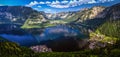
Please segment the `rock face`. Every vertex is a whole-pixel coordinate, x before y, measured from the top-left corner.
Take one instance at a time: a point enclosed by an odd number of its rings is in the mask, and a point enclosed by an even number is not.
[[[89,47],[87,48],[92,49],[103,47],[106,47],[107,45],[107,43],[105,43],[94,41],[89,41],[89,46],[88,44]]]
[[[81,22],[91,19],[100,18],[104,18],[106,13],[102,11],[106,8],[101,6],[96,6],[91,8],[86,8],[79,10],[81,11],[71,12],[62,12],[54,14],[48,13],[46,13],[47,20],[48,19],[66,19],[73,20],[77,20],[77,22]]]
[[[72,16],[74,16],[76,12],[61,12],[59,13],[54,14],[48,13],[46,13],[46,17],[49,19],[61,19],[72,18]]]
[[[33,17],[29,18],[26,20],[27,24],[31,25],[34,24],[39,24],[43,22],[46,22],[46,20],[43,15],[39,15],[39,13],[36,17],[32,16]]]
[[[105,8],[105,7],[100,6],[96,6],[94,7],[93,7],[89,9],[87,9],[77,12],[75,16],[73,16],[77,18],[78,20],[79,18],[78,22],[82,22],[90,19],[100,18],[104,18],[105,16],[104,17],[105,13],[102,13]]]
[[[106,8],[107,13],[106,18],[112,19],[113,20],[117,20],[118,19],[119,21],[120,17],[120,3],[119,3],[117,4],[116,4],[110,7]]]
[[[102,7],[93,7],[91,10],[91,14],[89,16],[90,19],[97,18],[103,18],[104,16],[105,15],[100,13],[104,11],[103,10],[106,8]]]
[[[52,49],[47,47],[46,45],[36,45],[38,46],[33,46],[29,48],[35,52],[52,52]]]
[[[98,29],[100,32],[101,33],[105,35],[109,36],[113,38],[115,37],[116,38],[120,38],[119,34],[120,36],[120,3],[119,3],[117,4],[116,4],[112,6],[105,9],[107,13],[105,18],[106,20],[107,21],[103,23]]]
[[[36,18],[40,15],[42,15],[42,13],[36,11],[29,7],[19,6],[0,6],[0,22],[5,23],[18,23],[22,24],[29,18]],[[41,16],[41,18],[42,18],[42,17]]]
[[[84,20],[89,19],[97,19],[95,18],[108,19],[106,20],[110,19],[115,20],[115,19],[119,19],[120,17],[120,3],[114,5],[113,6],[107,7],[106,8],[101,6],[96,6],[90,9],[84,10],[78,13],[78,14],[81,18],[82,19]]]
[[[116,4],[112,6],[105,8],[105,10],[101,13],[105,13],[105,17],[102,19],[99,20],[106,20],[104,22],[100,24],[100,26],[95,30],[97,30],[99,31],[100,32],[92,37],[91,38],[92,41],[88,42],[91,44],[89,44],[89,48],[92,49],[99,47],[104,47],[108,45],[109,44],[114,44],[115,43],[117,38],[120,38],[119,34],[120,36],[120,3]],[[110,40],[105,41],[105,43],[100,42],[103,41],[107,39],[107,38]],[[101,21],[97,21],[99,22],[95,22],[94,24],[96,24]]]

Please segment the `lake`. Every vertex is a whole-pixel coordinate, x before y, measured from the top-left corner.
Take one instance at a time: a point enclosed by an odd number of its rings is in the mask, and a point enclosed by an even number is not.
[[[78,39],[87,38],[88,37],[87,33],[89,32],[84,33],[84,30],[81,30],[85,28],[78,29],[80,28],[77,28],[74,26],[75,27],[71,26],[63,25],[59,25],[52,27],[50,27],[42,29],[39,29],[35,28],[37,29],[32,29],[26,30],[18,28],[17,27],[16,25],[10,25],[6,27],[0,27],[1,28],[0,31],[0,36],[4,37],[4,38],[9,40],[10,41],[14,42],[22,46],[30,46],[42,44],[47,44],[49,40],[50,41],[53,41],[51,40],[56,41],[63,39],[62,40],[66,39],[65,40],[70,38],[71,40],[71,38]],[[6,29],[8,30],[3,30]]]

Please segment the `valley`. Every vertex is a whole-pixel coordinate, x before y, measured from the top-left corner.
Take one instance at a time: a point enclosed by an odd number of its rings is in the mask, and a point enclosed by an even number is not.
[[[115,55],[118,56],[120,56],[118,53],[120,52],[120,28],[120,3],[107,7],[101,6],[96,6],[89,8],[77,11],[66,12],[54,13],[56,14],[50,13],[46,13],[42,11],[37,11],[29,7],[21,6],[0,6],[0,49],[3,49],[1,50],[0,51],[0,56],[4,54],[4,53],[10,55],[9,53],[11,52],[15,53],[10,57],[14,56],[31,57],[29,56],[36,57],[46,57],[46,55],[56,57],[82,57],[101,57],[99,56],[108,57],[106,56],[111,57],[111,56],[115,57]],[[34,55],[29,55],[32,54]]]

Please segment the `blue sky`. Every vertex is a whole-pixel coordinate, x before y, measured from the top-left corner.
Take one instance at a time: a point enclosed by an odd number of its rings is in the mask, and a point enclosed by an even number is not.
[[[77,11],[84,8],[89,8],[95,6],[110,6],[117,3],[120,3],[120,0],[0,0],[0,6],[6,6],[4,5],[11,6],[25,6],[30,7],[34,9],[39,11],[43,11],[49,13],[63,12],[63,11],[67,12],[65,11]]]

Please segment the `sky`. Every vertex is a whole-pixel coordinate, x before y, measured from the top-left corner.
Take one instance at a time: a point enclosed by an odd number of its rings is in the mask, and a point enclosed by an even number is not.
[[[39,11],[43,11],[47,13],[53,13],[64,12],[73,11],[77,11],[84,8],[90,8],[94,6],[110,6],[117,3],[120,3],[120,0],[0,0],[0,6],[24,6],[33,8],[35,10]]]

